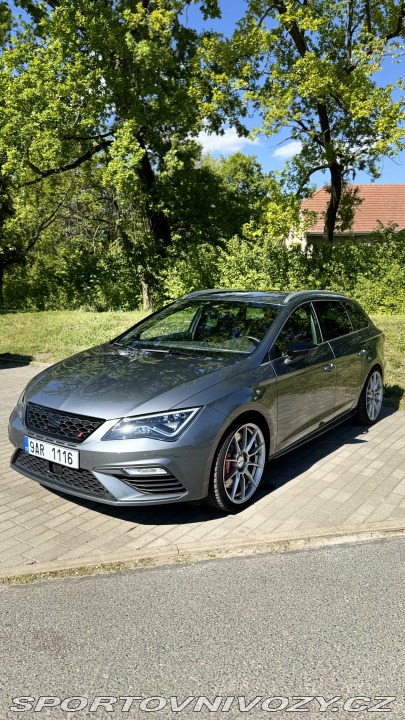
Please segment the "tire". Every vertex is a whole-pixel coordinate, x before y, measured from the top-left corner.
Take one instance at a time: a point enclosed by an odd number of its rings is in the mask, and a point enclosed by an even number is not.
[[[266,440],[261,429],[255,422],[247,420],[244,422],[234,426],[221,441],[215,455],[211,476],[207,502],[217,509],[228,512],[236,512],[246,506],[254,496],[262,479],[267,456]]]
[[[358,422],[363,425],[373,425],[377,420],[381,411],[383,396],[383,385],[382,376],[380,370],[376,367],[371,370],[368,376],[361,392],[358,403],[355,417]]]

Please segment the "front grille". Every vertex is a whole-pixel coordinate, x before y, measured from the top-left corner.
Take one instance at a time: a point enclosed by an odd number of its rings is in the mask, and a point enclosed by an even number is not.
[[[119,478],[132,488],[142,493],[149,494],[181,493],[187,492],[184,487],[174,476],[165,476],[163,477],[155,478],[145,477],[129,478],[125,477],[125,479],[121,477]]]
[[[40,481],[47,481],[58,486],[63,490],[64,487],[73,490],[80,490],[95,497],[102,497],[115,500],[114,496],[100,483],[90,471],[83,469],[75,469],[51,463],[41,458],[26,454],[22,451],[18,451],[13,463],[16,467],[28,472]]]
[[[52,437],[69,441],[80,443],[87,439],[95,430],[99,428],[104,421],[104,419],[76,415],[72,415],[63,411],[56,411],[49,408],[37,405],[32,403],[28,403],[26,413],[26,425],[28,428]]]

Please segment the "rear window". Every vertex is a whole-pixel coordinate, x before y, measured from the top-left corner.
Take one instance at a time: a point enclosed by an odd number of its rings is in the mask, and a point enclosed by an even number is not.
[[[353,304],[349,303],[345,303],[345,306],[351,318],[354,330],[358,330],[363,329],[369,326],[370,324],[369,318],[367,316],[359,307]]]
[[[318,301],[314,303],[320,318],[320,319],[324,340],[331,340],[345,335],[353,331],[353,327],[347,312],[341,303],[337,301]]]

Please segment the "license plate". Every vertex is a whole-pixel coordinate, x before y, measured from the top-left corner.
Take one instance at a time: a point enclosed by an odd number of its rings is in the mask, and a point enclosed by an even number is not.
[[[77,469],[79,468],[79,451],[72,449],[59,446],[55,444],[41,441],[25,436],[24,437],[24,449],[25,453],[39,457],[58,464]]]

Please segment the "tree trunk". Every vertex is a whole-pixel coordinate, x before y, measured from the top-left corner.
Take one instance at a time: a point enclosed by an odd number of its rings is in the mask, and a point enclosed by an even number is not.
[[[331,164],[330,169],[331,178],[330,197],[326,211],[324,231],[324,239],[327,239],[331,244],[333,241],[337,215],[341,199],[343,186],[342,177],[342,167],[336,162]]]
[[[147,311],[151,309],[150,288],[148,284],[145,280],[141,280],[142,298],[142,303],[143,309]]]
[[[144,152],[138,170],[138,174],[145,191],[146,203],[146,218],[150,232],[151,232],[158,247],[160,246],[163,255],[165,255],[167,249],[171,244],[171,230],[165,213],[161,210],[155,210],[153,207],[153,198],[156,179],[155,173],[151,164],[145,143],[141,133],[137,133],[137,139]]]

